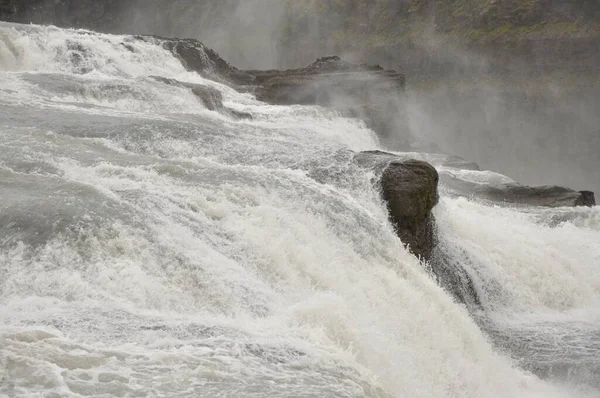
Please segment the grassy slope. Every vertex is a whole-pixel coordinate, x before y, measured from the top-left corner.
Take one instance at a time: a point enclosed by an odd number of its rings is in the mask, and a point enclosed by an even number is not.
[[[317,0],[310,2],[290,2],[289,20],[290,24],[289,34],[298,33],[303,25],[319,26],[324,37],[333,37],[337,42],[357,46],[367,45],[376,46],[392,45],[416,39],[420,37],[433,27],[437,35],[446,38],[459,38],[463,41],[481,43],[530,39],[574,37],[588,37],[600,34],[600,15],[588,12],[594,8],[592,2],[579,0],[571,1],[564,0],[564,5],[557,5],[547,0],[375,0],[367,3],[350,0]]]
[[[4,15],[4,14],[8,15],[13,13],[16,9],[17,5],[20,4],[21,0],[0,0],[0,15]]]

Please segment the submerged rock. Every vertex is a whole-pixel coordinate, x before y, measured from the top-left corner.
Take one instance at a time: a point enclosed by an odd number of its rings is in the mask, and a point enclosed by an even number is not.
[[[428,264],[439,285],[452,295],[457,301],[466,305],[470,308],[481,308],[481,301],[472,278],[466,270],[461,261],[450,257],[447,253],[446,248],[439,242],[436,243]]]
[[[448,156],[441,162],[441,166],[454,168],[462,170],[467,170],[480,171],[481,169],[479,165],[475,162],[469,161],[457,156]]]
[[[167,78],[159,76],[150,76],[154,79],[163,83],[174,86],[187,88],[190,89],[193,94],[200,99],[208,110],[220,112],[234,117],[238,119],[251,119],[253,115],[227,108],[223,104],[223,100],[222,93],[217,89],[207,86],[199,84],[184,82],[174,79]]]
[[[192,88],[192,93],[197,97],[201,99],[207,109],[215,111],[221,110],[224,108],[223,103],[223,98],[221,92],[213,88],[207,86],[197,85]]]
[[[174,79],[167,78],[159,76],[150,76],[154,79],[163,83],[174,86],[187,88],[191,90],[193,94],[201,100],[207,109],[214,111],[220,111],[224,109],[221,92],[211,87],[192,83],[184,82]]]

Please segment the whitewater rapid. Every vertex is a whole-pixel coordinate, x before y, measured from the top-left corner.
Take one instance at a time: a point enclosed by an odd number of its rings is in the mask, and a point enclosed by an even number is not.
[[[599,397],[600,253],[600,209],[512,209],[456,196],[441,187],[441,202],[435,210],[441,244],[451,257],[462,262],[481,296],[482,309],[470,309],[453,301],[397,238],[375,184],[375,171],[361,168],[352,160],[356,151],[378,149],[378,137],[361,122],[318,107],[271,106],[189,71],[156,40],[47,27],[0,24],[0,397]],[[161,76],[212,87],[222,92],[226,107],[253,115],[250,121],[207,110],[188,88],[165,84],[150,76]],[[566,373],[549,373],[543,380],[529,372],[555,363],[566,368]],[[499,178],[492,172],[475,172],[482,183]],[[473,177],[473,172],[439,168],[439,172]]]

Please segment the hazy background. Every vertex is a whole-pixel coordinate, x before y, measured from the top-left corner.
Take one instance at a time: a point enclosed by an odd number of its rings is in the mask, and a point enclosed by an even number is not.
[[[409,118],[398,126],[398,135],[411,135],[417,149],[450,153],[475,161],[485,168],[501,172],[527,184],[558,184],[580,189],[600,190],[600,6],[596,0],[449,0],[445,2],[430,0],[171,0],[0,0],[0,8],[9,9],[8,3],[28,3],[12,16],[15,20],[52,23],[123,33],[138,33],[197,38],[214,49],[235,66],[248,69],[286,68],[303,66],[322,56],[337,54],[357,62],[365,62],[399,70],[407,74],[407,92],[401,103]]]

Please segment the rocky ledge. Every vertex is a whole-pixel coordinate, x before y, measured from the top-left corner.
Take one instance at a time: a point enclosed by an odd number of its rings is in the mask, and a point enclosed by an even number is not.
[[[518,184],[507,184],[497,187],[486,187],[480,191],[483,195],[489,199],[506,203],[515,204],[521,204],[534,206],[555,207],[578,207],[582,206],[591,207],[596,205],[595,196],[593,192],[589,191],[577,191],[567,188],[556,186],[545,186],[535,187],[525,186]]]
[[[309,105],[318,105],[334,109],[345,115],[362,119],[369,127],[376,131],[383,141],[401,148],[407,148],[409,144],[408,137],[399,138],[396,130],[399,123],[398,95],[404,90],[405,76],[393,70],[385,70],[378,65],[354,64],[335,56],[321,58],[307,67],[282,71],[277,70],[263,71],[244,71],[253,77],[254,92],[258,99],[271,104],[288,105],[296,104]]]
[[[398,105],[399,95],[404,90],[405,76],[393,70],[385,70],[379,65],[355,64],[334,56],[321,58],[307,67],[287,70],[240,70],[230,65],[215,52],[196,40],[190,39],[181,40],[158,37],[140,36],[139,39],[157,41],[179,58],[187,69],[230,85],[238,90],[253,93],[261,101],[277,105],[318,105],[336,110],[347,116],[360,118],[377,133],[384,143],[406,149],[410,146],[409,137],[401,137],[397,134],[396,127],[401,124],[401,109]]]
[[[515,182],[494,184],[489,183],[483,184],[462,179],[447,173],[442,173],[441,178],[445,186],[449,188],[457,194],[461,196],[475,197],[495,202],[502,205],[521,206],[562,207],[591,207],[596,205],[595,194],[590,191],[580,191],[558,186],[528,186],[519,184]]]

